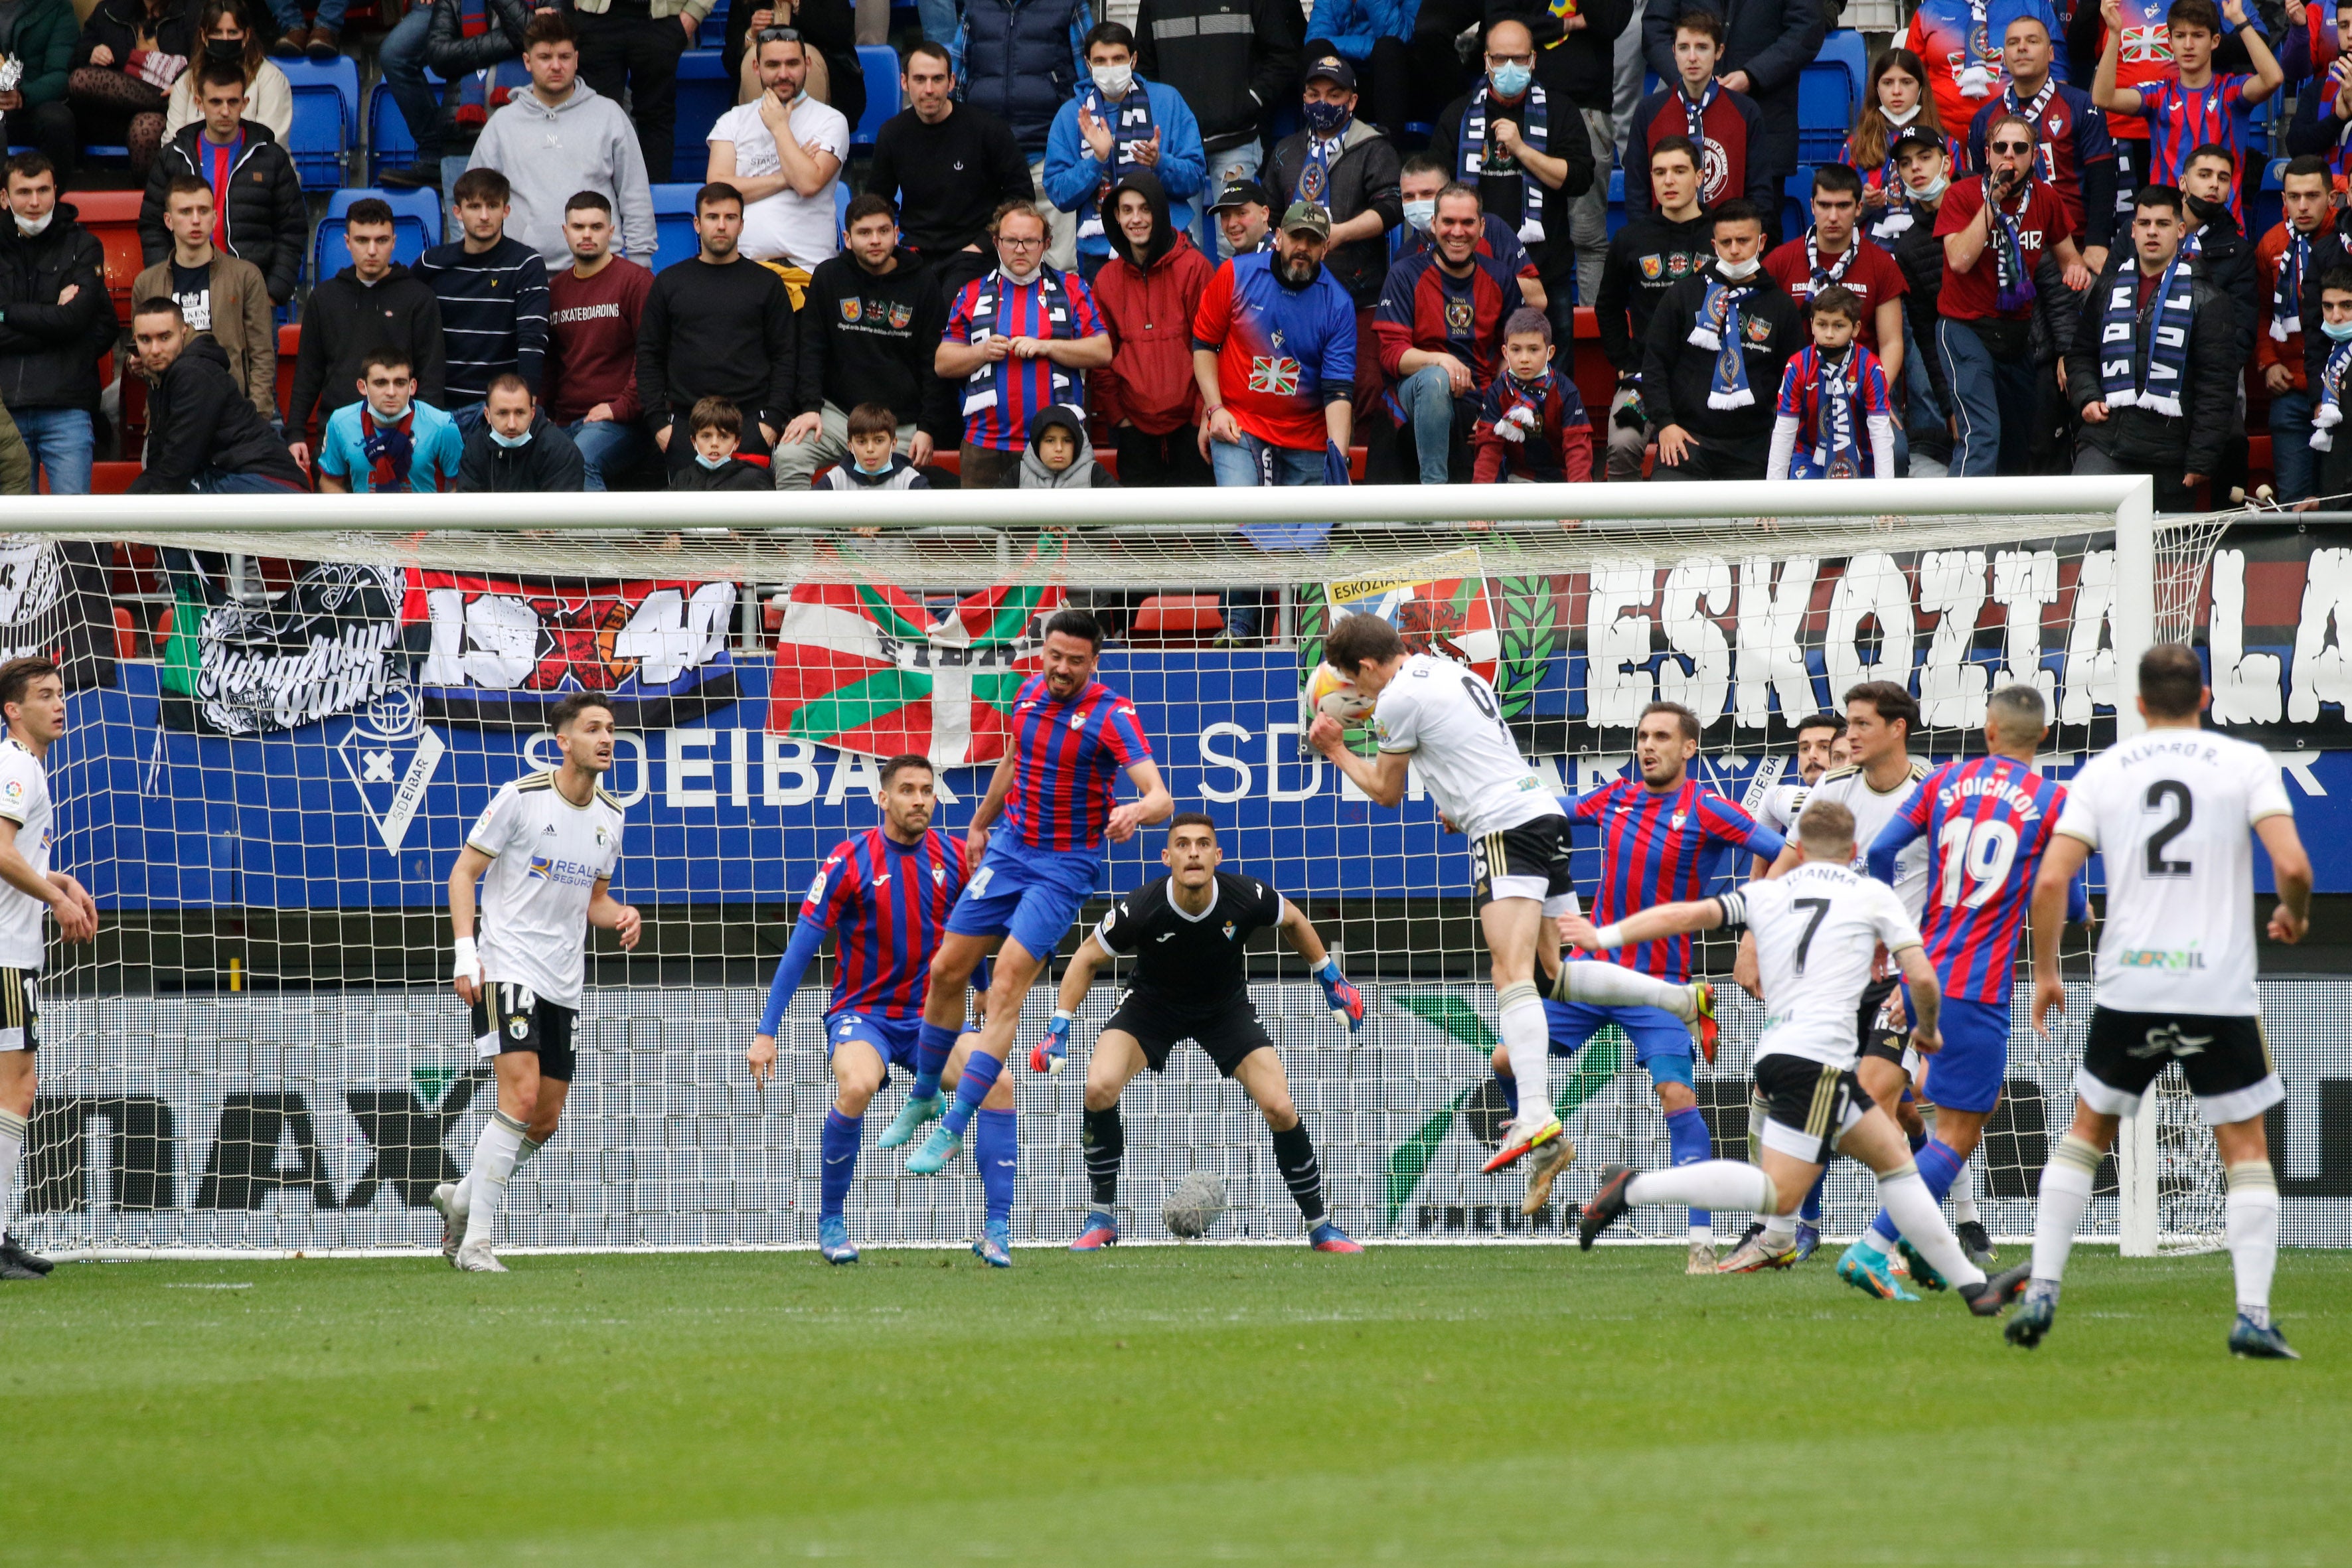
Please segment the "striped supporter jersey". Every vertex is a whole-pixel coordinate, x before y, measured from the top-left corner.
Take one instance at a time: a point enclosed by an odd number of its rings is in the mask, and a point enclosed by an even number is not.
[[[1042,674],[1025,680],[1013,703],[1014,783],[1004,806],[1004,826],[1025,845],[1051,851],[1099,851],[1108,817],[1115,805],[1116,774],[1152,757],[1131,700],[1095,680],[1066,702],[1053,697]]]
[[[1602,868],[1593,920],[1596,925],[1610,925],[1638,910],[1661,904],[1701,898],[1711,877],[1737,868],[1727,862],[1725,851],[1743,847],[1771,861],[1782,848],[1781,837],[1758,825],[1740,806],[1685,778],[1676,789],[1654,793],[1638,779],[1622,779],[1579,798],[1570,812],[1573,820],[1599,825],[1601,838]],[[1634,944],[1610,956],[1656,979],[1677,983],[1689,977],[1692,951],[1690,936],[1678,936]]]
[[[1871,872],[1891,871],[1900,847],[1925,836],[1929,845],[1928,888],[1919,924],[1926,949],[1947,998],[2008,1005],[2017,946],[2025,930],[2035,877],[2066,795],[2064,786],[2011,757],[1990,756],[1942,764],[1928,774],[1870,846]]]
[[[2242,173],[2254,105],[2245,100],[2243,92],[2257,79],[2246,74],[2214,75],[2203,89],[2184,87],[2176,69],[2138,88],[2141,102],[2140,117],[2148,128],[2151,149],[2148,183],[2179,186],[2191,152],[2209,143],[2228,148]],[[2242,175],[2231,184],[2230,205],[2233,216],[2243,226]]]
[[[942,341],[961,344],[979,344],[991,336],[1071,342],[1096,336],[1104,331],[1087,285],[1076,271],[1062,273],[1046,267],[1028,284],[1013,283],[999,269],[966,284],[954,300]],[[1043,356],[1025,360],[1009,356],[992,364],[985,364],[967,378],[961,399],[966,441],[987,449],[1018,452],[1025,447],[1030,419],[1051,404],[1084,406],[1083,377]]]
[[[917,845],[899,844],[877,826],[844,841],[825,861],[803,901],[800,918],[831,930],[837,957],[829,1013],[855,1010],[896,1019],[919,1016],[925,1002],[929,963],[944,924],[968,879],[964,841],[932,829]]]

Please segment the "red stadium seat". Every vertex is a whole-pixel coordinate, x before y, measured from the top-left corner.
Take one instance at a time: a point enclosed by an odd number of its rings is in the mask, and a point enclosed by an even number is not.
[[[104,278],[120,320],[126,327],[130,320],[135,278],[144,266],[137,223],[143,191],[77,190],[66,198],[76,209],[80,222],[100,241],[104,257]]]
[[[295,363],[299,352],[300,328],[299,322],[278,326],[277,349],[278,363],[275,388],[281,423],[289,419]]]
[[[109,461],[93,463],[91,493],[102,495],[118,495],[125,493],[142,470],[142,464],[132,461]]]
[[[118,660],[128,661],[135,658],[135,635],[132,618],[128,608],[117,605],[112,611],[115,631],[115,648]]]
[[[1129,632],[1131,642],[1205,642],[1224,629],[1216,594],[1196,595],[1155,595],[1142,600]]]
[[[167,641],[171,635],[173,619],[173,610],[167,606],[161,613],[156,622],[152,636],[159,647]]]

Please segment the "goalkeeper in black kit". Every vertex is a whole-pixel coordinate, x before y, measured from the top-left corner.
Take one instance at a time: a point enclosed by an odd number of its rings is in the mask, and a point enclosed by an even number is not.
[[[1362,1251],[1325,1213],[1320,1172],[1311,1140],[1291,1100],[1281,1060],[1248,995],[1245,947],[1255,931],[1273,926],[1310,966],[1334,1013],[1358,1033],[1365,1013],[1361,993],[1343,976],[1305,914],[1260,880],[1220,870],[1223,856],[1213,819],[1195,812],[1172,817],[1162,858],[1170,874],[1135,890],[1114,906],[1082,944],[1065,973],[1047,1039],[1032,1053],[1032,1069],[1058,1073],[1065,1062],[1072,1021],[1099,966],[1114,954],[1134,960],[1134,977],[1097,1037],[1087,1074],[1083,1138],[1092,1208],[1072,1251],[1097,1250],[1118,1241],[1117,1185],[1125,1143],[1118,1100],[1125,1086],[1144,1068],[1161,1071],[1174,1045],[1194,1039],[1225,1077],[1237,1079],[1266,1119],[1282,1177],[1301,1211],[1315,1250],[1344,1254]]]

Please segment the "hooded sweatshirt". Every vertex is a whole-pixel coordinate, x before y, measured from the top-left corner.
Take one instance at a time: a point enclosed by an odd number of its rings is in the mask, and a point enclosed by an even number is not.
[[[1112,426],[1124,422],[1150,436],[1164,436],[1197,423],[1201,404],[1192,364],[1191,326],[1215,268],[1171,222],[1169,203],[1156,176],[1139,171],[1118,183],[1108,205],[1106,228],[1113,256],[1094,279],[1095,302],[1115,345],[1110,365],[1091,374],[1089,391],[1094,412]],[[1114,216],[1123,193],[1131,190],[1143,196],[1151,209],[1152,229],[1139,255]]]
[[[996,487],[1027,489],[1076,489],[1118,488],[1116,480],[1096,462],[1081,412],[1066,405],[1048,405],[1030,419],[1027,442],[1017,466],[1004,474]],[[1070,432],[1077,444],[1077,455],[1068,467],[1056,474],[1038,453],[1038,444],[1044,433],[1056,426]]]
[[[622,253],[649,262],[657,244],[649,183],[633,124],[615,101],[598,94],[583,79],[562,103],[550,108],[531,90],[522,90],[489,117],[469,159],[469,168],[495,168],[510,181],[512,210],[505,233],[538,249],[549,269],[571,265],[572,255],[562,232],[563,204],[576,192],[593,189],[612,200],[621,233]]]

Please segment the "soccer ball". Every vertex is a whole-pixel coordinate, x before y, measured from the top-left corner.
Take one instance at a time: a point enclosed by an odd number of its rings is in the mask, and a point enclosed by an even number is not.
[[[1171,1233],[1183,1240],[1202,1237],[1228,1205],[1223,1179],[1217,1173],[1195,1169],[1187,1173],[1163,1201],[1162,1219]]]
[[[1374,700],[1363,695],[1353,681],[1328,664],[1319,664],[1310,676],[1307,687],[1308,701],[1316,710],[1343,724],[1354,723],[1370,713],[1375,706]]]

